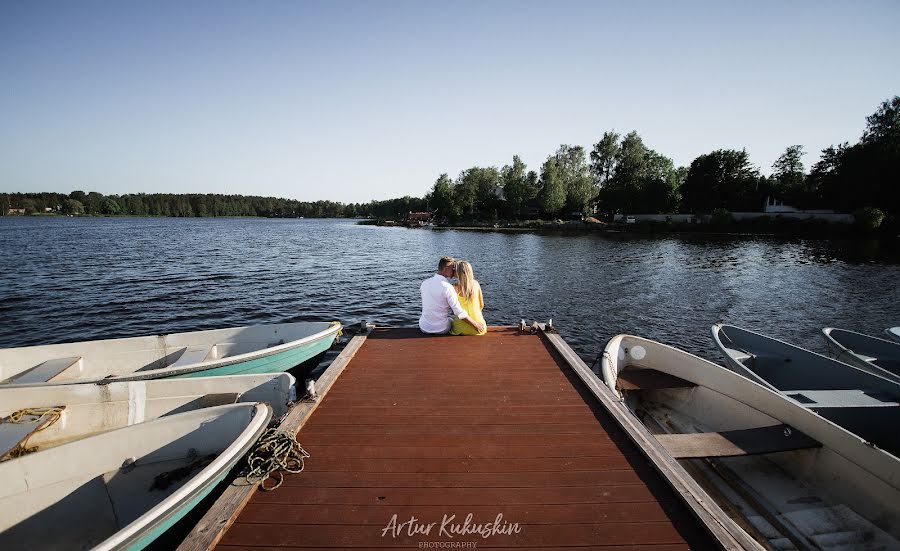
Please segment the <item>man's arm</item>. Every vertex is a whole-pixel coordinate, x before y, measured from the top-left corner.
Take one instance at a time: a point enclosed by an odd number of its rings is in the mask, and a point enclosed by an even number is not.
[[[454,288],[448,284],[444,289],[444,295],[446,298],[451,309],[459,319],[465,321],[478,331],[481,332],[486,328],[484,324],[471,319],[466,311],[461,306]]]

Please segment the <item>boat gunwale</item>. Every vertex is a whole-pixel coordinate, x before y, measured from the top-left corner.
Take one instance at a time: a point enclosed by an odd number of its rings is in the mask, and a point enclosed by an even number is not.
[[[91,378],[41,382],[22,384],[8,383],[0,384],[0,388],[22,388],[38,386],[58,386],[74,384],[106,384],[114,382],[127,382],[175,377],[229,366],[242,363],[248,360],[264,358],[298,348],[302,346],[320,341],[342,330],[344,326],[339,322],[330,322],[329,326],[321,331],[279,345],[224,358],[180,366],[176,369],[166,367],[144,371],[135,371],[125,374],[100,378]],[[194,332],[166,335],[157,335],[157,339],[171,336],[189,334]],[[327,322],[298,322],[302,323],[329,323]],[[223,328],[224,329],[239,329],[243,327]],[[81,341],[95,343],[104,341]],[[246,327],[259,327],[257,326],[242,326]]]
[[[709,391],[722,395],[775,420],[797,429],[820,443],[821,449],[837,456],[855,467],[865,476],[871,476],[890,492],[900,493],[900,459],[889,452],[870,445],[861,437],[828,419],[820,416],[783,395],[720,365],[675,347],[635,335],[621,334],[612,338],[603,352],[603,363],[611,363],[612,354],[618,352],[611,348],[624,348],[623,340],[631,340],[630,345],[646,344],[672,351],[688,360],[700,362],[695,366],[688,364],[672,373],[665,367],[675,362],[661,361],[652,366],[644,362],[636,365],[649,367],[690,381]],[[893,538],[898,539],[896,534],[873,521],[881,515],[869,516],[856,512]],[[699,374],[699,366],[707,365],[716,369],[711,378],[709,372]],[[900,509],[895,507],[893,515],[888,512],[886,518],[900,521]],[[606,387],[615,386],[617,377],[611,379],[603,378]],[[847,493],[848,489],[838,490],[838,498],[845,501]],[[774,407],[761,409],[768,395]],[[866,493],[874,499],[882,491],[876,490]],[[604,375],[613,371],[611,366],[605,366]],[[635,363],[630,362],[623,366],[622,371]],[[638,416],[628,408],[632,415],[639,420]]]
[[[839,364],[843,367],[854,369],[864,376],[872,376],[880,379],[893,385],[899,385],[900,381],[886,377],[859,367],[793,344],[786,341],[731,324],[722,323],[721,322],[713,325],[711,329],[714,340],[721,353],[725,356],[727,364],[736,365],[753,376],[744,376],[751,380],[755,378],[761,380],[766,384],[761,386],[767,386],[779,393],[784,393],[782,391],[770,383],[755,372],[738,361],[725,351],[726,346],[721,341],[718,336],[718,332],[722,330],[726,327],[731,327],[786,346],[802,353],[818,357],[828,362],[833,362]]]
[[[168,367],[132,373],[127,375],[112,377],[98,380],[96,382],[131,381],[160,378],[155,376],[163,372],[172,373],[166,377],[213,369],[241,363],[250,359],[264,358],[297,348],[304,345],[319,341],[332,334],[336,334],[343,326],[338,322],[332,322],[329,327],[316,333],[285,343],[259,350],[206,362],[199,362],[182,366],[175,370],[169,371]]]
[[[849,333],[855,335],[894,347],[900,352],[900,343],[892,340],[884,339],[863,333],[834,327],[826,327],[821,330],[830,351],[832,345],[836,346],[840,351],[839,356],[843,354],[849,355],[859,363],[849,364],[879,376],[900,382],[900,375],[882,367],[868,360],[843,344],[832,335],[834,331]],[[832,359],[848,363],[835,357]]]
[[[885,329],[885,333],[892,339],[892,342],[900,342],[900,326],[895,327],[890,327]]]
[[[782,394],[715,363],[675,347],[630,334],[620,334],[611,339],[604,350],[602,363],[609,363],[608,356],[613,345],[618,346],[623,339],[635,339],[653,344],[670,350],[718,370],[721,377],[725,377],[734,387],[755,388],[753,392],[764,391],[760,399],[766,395],[776,403],[784,403],[800,417],[800,421],[806,422],[811,426],[799,426],[790,420],[778,418],[774,412],[763,411],[752,403],[748,403],[746,396],[755,397],[737,389],[732,391],[722,385],[711,387],[708,383],[709,379],[691,382],[734,400],[788,425],[793,427],[821,443],[823,447],[857,465],[864,470],[900,492],[900,476],[891,477],[890,473],[878,474],[877,466],[870,467],[866,464],[875,461],[900,465],[900,459],[884,449],[868,445],[865,439],[809,409]],[[842,446],[853,444],[857,450],[853,457],[835,447],[835,439],[844,440],[836,443]],[[815,434],[823,432],[815,427],[816,422],[826,427],[827,434]],[[604,384],[608,389],[610,383],[604,378]],[[604,367],[604,373],[613,371]]]
[[[678,497],[689,512],[722,549],[764,549],[760,545],[732,520],[718,504],[671,455],[633,414],[615,393],[611,391],[605,382],[593,372],[560,335],[551,328],[545,328],[540,333],[562,357],[562,362],[570,368],[594,397],[596,402],[607,411],[612,419],[633,442],[642,455]],[[607,362],[606,351],[602,361]]]
[[[118,549],[129,546],[167,520],[183,506],[212,485],[220,478],[228,473],[256,442],[271,420],[272,408],[267,404],[259,402],[253,404],[233,404],[217,407],[224,409],[238,407],[253,407],[253,412],[249,423],[232,443],[220,452],[214,460],[164,500],[124,527],[95,546],[94,550]],[[209,410],[218,408],[205,408]]]

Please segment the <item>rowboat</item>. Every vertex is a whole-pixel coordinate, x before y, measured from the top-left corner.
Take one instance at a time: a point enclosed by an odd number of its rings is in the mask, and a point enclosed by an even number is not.
[[[601,365],[603,380],[681,466],[751,536],[768,549],[822,549],[838,547],[860,549],[900,549],[900,459],[866,444],[861,438],[764,386],[708,361],[672,347],[639,337],[620,335],[608,341]]]
[[[896,382],[842,362],[748,330],[725,324],[717,324],[712,327],[713,338],[723,354],[728,368],[745,377],[780,393],[872,443],[896,455],[900,455],[900,433],[894,429],[900,422],[900,385]]]
[[[108,432],[0,463],[0,548],[5,550],[32,549],[142,549],[188,512],[222,479],[259,437],[271,417],[271,408],[264,404],[231,404],[174,415]]]
[[[886,329],[886,333],[893,339],[896,341],[900,342],[900,326],[896,327],[893,327]]]
[[[900,382],[900,343],[895,342],[847,330],[827,327],[822,330],[829,355],[834,358],[885,378]]]
[[[0,388],[0,461],[11,457],[44,449],[103,432],[166,416],[202,408],[238,402],[264,402],[270,405],[276,418],[286,414],[288,402],[294,398],[294,377],[287,373],[270,374],[115,382],[107,384],[88,383],[64,385],[10,386]]]
[[[16,385],[39,384],[65,384],[81,382],[141,380],[174,377],[192,377],[279,372],[285,371],[328,350],[342,328],[339,322],[301,322],[295,323],[250,326],[175,334],[4,349],[0,350],[0,384]]]

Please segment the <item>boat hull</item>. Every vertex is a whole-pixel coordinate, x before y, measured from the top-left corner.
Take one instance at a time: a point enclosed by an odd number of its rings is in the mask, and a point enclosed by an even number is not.
[[[336,337],[334,333],[291,349],[233,364],[216,366],[204,369],[173,376],[181,378],[234,375],[261,374],[283,372],[303,363],[330,349]]]
[[[603,380],[670,453],[724,509],[733,511],[744,520],[738,524],[769,548],[826,548],[839,542],[863,549],[883,549],[900,547],[900,460],[884,451],[868,446],[862,439],[766,387],[712,363],[672,347],[630,335],[620,335],[611,339],[604,352],[601,367]],[[740,433],[766,434],[754,441],[735,437]]]
[[[252,447],[271,419],[271,408],[263,404],[234,404],[179,414],[106,433],[12,460],[0,465],[0,545],[5,549],[54,549],[87,548],[102,550],[143,549],[191,510],[223,479],[242,456]]]
[[[340,334],[341,326],[339,322],[299,322],[295,323],[252,326],[163,335],[8,349],[0,349],[0,386],[20,386],[123,381],[246,374],[262,374],[286,371],[326,351]]]
[[[890,341],[851,331],[827,327],[822,330],[826,346],[830,357],[849,364],[874,374],[900,383],[900,344]]]
[[[713,338],[723,355],[726,367],[752,381],[778,392],[804,407],[813,411],[894,455],[900,455],[900,433],[892,429],[900,424],[900,383],[848,364],[745,329],[729,325],[717,324],[712,327]]]
[[[50,417],[42,423],[37,414],[29,416],[18,423],[0,423],[0,459],[16,448],[38,449],[42,450],[96,434],[175,414],[218,405],[241,402],[264,402],[272,407],[274,416],[281,417],[287,412],[289,402],[296,398],[295,379],[290,373],[180,379],[176,378],[96,384],[88,383],[80,384],[0,387],[0,419],[25,411],[59,410],[59,417]]]
[[[897,342],[900,342],[900,326],[894,327],[886,329],[887,335]]]

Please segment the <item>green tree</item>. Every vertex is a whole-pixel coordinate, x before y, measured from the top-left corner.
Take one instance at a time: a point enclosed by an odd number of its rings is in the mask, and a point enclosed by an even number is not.
[[[820,158],[811,168],[810,172],[806,179],[808,188],[814,197],[812,205],[816,207],[821,207],[838,204],[838,198],[840,191],[840,183],[839,176],[842,160],[848,147],[848,142],[836,146],[832,145],[822,150]]]
[[[866,145],[876,145],[881,147],[900,148],[900,95],[884,101],[873,114],[867,117],[867,126],[862,138],[862,143]]]
[[[680,200],[680,187],[682,180],[681,176],[684,172],[676,169],[672,160],[650,149],[645,156],[643,175],[641,179],[641,190],[642,206],[645,213],[672,213],[678,211]]]
[[[475,204],[478,193],[478,179],[472,173],[473,169],[469,169],[460,173],[456,181],[453,192],[455,202],[461,213],[474,217],[475,209]]]
[[[556,157],[551,155],[542,166],[540,182],[540,191],[538,196],[541,207],[545,212],[551,215],[555,215],[559,213],[565,205],[566,197],[566,191],[564,183],[559,174],[559,170]]]
[[[536,174],[532,171],[526,174],[526,166],[521,160],[519,156],[515,155],[511,165],[505,165],[501,170],[501,181],[511,213],[517,217],[521,215],[522,208],[532,199],[536,196],[537,192],[535,182]]]
[[[612,178],[615,173],[616,161],[620,153],[619,134],[613,131],[606,131],[602,137],[593,147],[590,154],[590,169],[593,177],[595,186],[599,189],[605,186]]]
[[[645,166],[648,150],[640,137],[636,132],[632,131],[623,137],[621,142],[615,152],[613,160],[614,170],[608,180],[601,185],[599,196],[601,207],[605,212],[647,212],[642,200],[642,187],[645,174]]]
[[[804,166],[801,158],[805,154],[802,145],[793,145],[786,148],[785,152],[778,158],[772,166],[774,179],[777,183],[777,189],[782,197],[794,203],[803,200],[806,191],[804,185],[805,181]]]
[[[454,201],[453,184],[447,173],[442,173],[435,182],[431,192],[431,205],[434,212],[441,217],[452,218],[459,216],[460,211]]]
[[[26,215],[30,215],[34,214],[38,212],[38,208],[35,201],[31,198],[23,198],[20,203],[20,208],[24,209]]]
[[[99,209],[100,209],[100,214],[107,215],[115,215],[120,214],[121,209],[118,203],[112,198],[106,197],[101,201]]]
[[[83,204],[85,208],[85,214],[94,215],[102,214],[102,207],[101,207],[104,196],[97,192],[90,192],[80,200]]]
[[[763,200],[759,193],[759,170],[751,165],[746,150],[742,151],[721,149],[700,156],[692,161],[681,190],[683,208],[689,212],[710,212],[718,207],[733,211],[759,210]]]
[[[566,204],[567,212],[578,212],[586,216],[591,211],[590,207],[595,195],[595,191],[586,158],[585,149],[581,146],[573,146],[564,144],[559,147],[555,155],[557,162],[558,174],[562,181],[566,192]]]
[[[79,201],[74,199],[64,199],[62,206],[62,213],[70,215],[80,215],[84,214],[84,208],[83,204]]]

